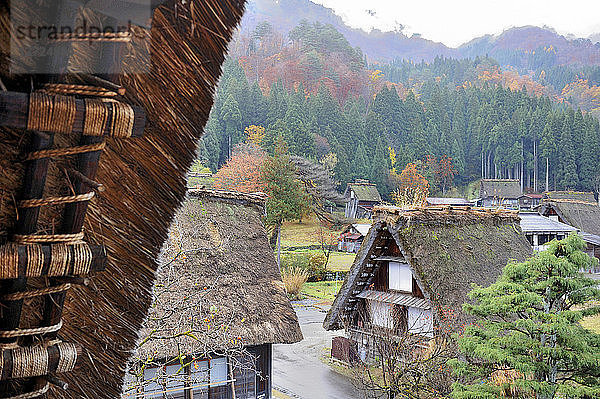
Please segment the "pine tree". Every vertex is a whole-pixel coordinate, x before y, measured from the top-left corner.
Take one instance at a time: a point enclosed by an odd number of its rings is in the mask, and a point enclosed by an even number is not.
[[[375,148],[374,155],[371,161],[370,166],[369,177],[370,181],[376,184],[379,192],[382,193],[389,193],[388,180],[388,173],[389,169],[388,162],[387,147],[384,142],[383,138],[380,137],[377,141]]]
[[[353,179],[362,178],[366,178],[369,174],[369,163],[366,151],[363,145],[359,144],[356,150],[353,161],[351,167],[351,172]]]
[[[589,305],[591,301],[600,299],[600,291],[595,280],[583,276],[579,271],[598,261],[582,252],[586,245],[578,235],[574,234],[564,240],[551,242],[547,250],[522,263],[509,263],[496,283],[488,287],[475,287],[468,296],[475,302],[464,305],[465,311],[476,317],[476,321],[467,327],[458,341],[464,361],[456,361],[452,364],[461,380],[454,385],[452,396],[457,399],[476,399],[503,398],[507,392],[512,397],[544,399],[565,398],[591,398],[600,396],[600,336],[583,328],[579,323],[584,316],[600,314],[600,307]]]

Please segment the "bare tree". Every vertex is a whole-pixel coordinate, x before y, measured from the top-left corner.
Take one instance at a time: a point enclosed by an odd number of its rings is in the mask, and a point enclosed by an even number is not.
[[[408,325],[400,307],[394,306],[395,311],[390,313],[392,317],[385,327],[373,323],[368,313],[364,308],[358,314],[360,328],[351,328],[362,337],[368,337],[369,351],[367,358],[353,367],[353,381],[368,399],[430,399],[443,397],[449,393],[452,380],[451,371],[446,361],[456,356],[456,344],[451,335],[458,331],[458,324],[452,311],[438,309],[431,331],[424,332],[417,324]]]

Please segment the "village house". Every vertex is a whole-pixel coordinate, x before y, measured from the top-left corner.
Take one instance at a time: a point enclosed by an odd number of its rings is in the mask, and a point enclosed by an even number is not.
[[[371,224],[361,224],[355,223],[347,226],[341,233],[338,242],[338,250],[344,252],[350,252],[357,253],[361,245],[371,226]]]
[[[522,194],[521,188],[519,180],[511,179],[482,179],[480,183],[480,188],[479,197],[476,202],[479,207],[491,208],[500,207],[511,209],[519,209],[519,199]]]
[[[154,301],[132,369],[135,378],[131,380],[129,392],[123,397],[138,398],[164,397],[178,399],[230,399],[271,398],[271,349],[273,343],[295,343],[302,339],[297,317],[289,302],[261,217],[264,213],[264,195],[205,190],[191,190],[185,203],[176,215],[168,240],[163,250],[162,265],[158,275]]]
[[[591,257],[600,258],[600,236],[581,231],[577,228],[558,221],[554,218],[545,217],[536,212],[519,212],[521,230],[526,237],[535,252],[547,249],[548,243],[553,240],[562,240],[572,233],[576,233],[583,239],[586,244],[585,252]],[[589,267],[581,271],[590,274],[596,274],[600,273],[600,267],[590,262]]]
[[[519,212],[521,230],[531,245],[534,251],[541,251],[547,249],[547,244],[554,239],[561,240],[565,238],[572,232],[580,232],[577,228],[543,216],[536,212]]]
[[[594,197],[593,193],[573,192],[564,191],[562,192],[551,192],[545,193],[542,201],[537,211],[542,215],[577,228],[581,231],[596,235],[600,235],[600,207]]]
[[[374,206],[380,204],[382,200],[375,184],[371,183],[367,180],[358,179],[352,183],[348,183],[344,194],[344,198],[346,203],[345,214],[345,218],[362,219],[367,219],[371,218],[371,211]]]
[[[519,202],[519,210],[532,210],[540,204],[543,195],[538,193],[528,193],[522,195],[518,198]]]
[[[347,361],[357,357],[366,360],[373,356],[373,343],[379,336],[378,331],[385,331],[392,334],[403,333],[418,334],[428,338],[433,336],[439,309],[444,308],[454,309],[459,315],[473,283],[488,285],[496,281],[505,265],[511,260],[522,261],[532,254],[531,246],[521,233],[517,213],[512,211],[494,211],[482,209],[458,208],[453,209],[429,208],[410,210],[382,206],[375,208],[374,222],[324,322],[325,330],[345,330],[349,339],[333,339],[332,355]]]

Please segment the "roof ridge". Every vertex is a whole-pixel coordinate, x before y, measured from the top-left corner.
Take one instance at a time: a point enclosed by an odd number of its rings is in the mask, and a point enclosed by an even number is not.
[[[264,207],[268,196],[266,193],[258,192],[250,193],[246,193],[234,191],[202,188],[195,188],[188,190],[188,195],[195,197],[209,197],[218,200],[237,200],[246,201],[252,204]]]
[[[594,201],[595,202],[588,201],[584,201],[572,199],[549,198],[548,198],[543,199],[543,203],[557,202],[562,203],[569,203],[578,204],[593,205],[597,206],[598,204]]]

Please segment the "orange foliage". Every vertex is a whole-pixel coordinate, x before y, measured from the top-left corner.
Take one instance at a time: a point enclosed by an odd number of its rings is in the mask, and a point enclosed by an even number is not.
[[[214,188],[219,189],[249,193],[254,192],[261,192],[265,190],[266,184],[261,178],[261,170],[267,158],[267,154],[259,148],[250,144],[242,144],[237,147],[229,161],[222,167],[217,172],[214,176]]]
[[[429,182],[425,178],[420,172],[418,167],[416,163],[409,163],[403,170],[398,178],[399,182],[399,187],[402,191],[406,188],[419,188],[429,190]]]
[[[578,78],[576,80],[566,85],[561,92],[563,99],[567,99],[572,98],[575,105],[586,111],[590,111],[595,114],[600,113],[600,86],[590,86],[588,80],[579,78]]]
[[[524,87],[529,95],[539,96],[546,95],[556,100],[557,99],[550,88],[543,85],[535,81],[529,76],[525,75],[521,75],[517,72],[513,70],[509,70],[503,71],[499,66],[494,66],[489,69],[481,65],[477,69],[477,74],[478,83],[486,83],[496,85],[516,91],[520,91]],[[466,88],[471,85],[471,82],[465,82],[464,87]]]

